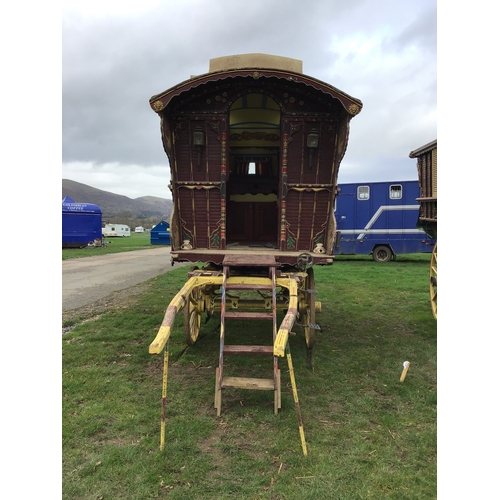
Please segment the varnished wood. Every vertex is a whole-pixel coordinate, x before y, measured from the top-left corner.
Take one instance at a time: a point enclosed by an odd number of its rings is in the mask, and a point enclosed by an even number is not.
[[[272,379],[255,378],[237,377],[224,377],[222,383],[222,388],[234,388],[254,390],[274,390],[274,380]]]
[[[273,346],[248,345],[225,345],[223,349],[224,354],[269,354],[273,355]]]
[[[236,319],[259,320],[268,319],[273,320],[273,313],[261,312],[226,312],[225,318]]]

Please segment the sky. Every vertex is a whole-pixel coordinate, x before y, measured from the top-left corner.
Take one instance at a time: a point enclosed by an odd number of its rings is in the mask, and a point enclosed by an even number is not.
[[[62,177],[132,198],[148,195],[171,199],[168,187],[170,176],[168,160],[161,143],[159,116],[149,107],[149,98],[195,75],[208,72],[210,59],[231,54],[263,53],[294,58],[303,61],[303,73],[330,84],[363,102],[362,112],[352,119],[349,146],[340,168],[339,183],[406,180],[417,179],[416,160],[409,158],[409,152],[437,138],[437,25],[436,0],[403,1],[399,0],[314,0],[255,0],[251,2],[232,0],[194,0],[90,1],[65,1],[62,6]]]

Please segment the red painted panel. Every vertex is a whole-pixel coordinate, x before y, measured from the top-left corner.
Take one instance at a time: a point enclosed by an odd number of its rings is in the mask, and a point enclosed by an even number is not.
[[[335,165],[335,142],[337,125],[333,120],[316,121],[300,118],[289,118],[284,121],[284,129],[288,136],[288,184],[333,184]],[[311,133],[317,133],[319,137],[319,148],[307,148],[307,136]]]
[[[303,191],[289,190],[287,197],[287,204],[286,219],[288,224],[287,247],[290,250],[301,251],[313,251],[316,242],[320,241],[324,243],[326,237],[327,223],[329,219],[329,212],[331,209],[330,197],[332,192],[326,190],[318,191]]]
[[[194,249],[198,249],[219,248],[220,238],[220,230],[221,208],[220,191],[216,186],[210,189],[179,187],[178,194],[180,207],[181,229],[181,240],[189,239]]]
[[[173,123],[175,153],[174,158],[175,180],[183,182],[220,182],[221,178],[222,145],[221,136],[225,129],[226,123],[225,117],[213,117],[205,116],[201,117],[180,117],[174,118]],[[193,135],[196,130],[203,132],[205,137],[205,146],[193,146]]]

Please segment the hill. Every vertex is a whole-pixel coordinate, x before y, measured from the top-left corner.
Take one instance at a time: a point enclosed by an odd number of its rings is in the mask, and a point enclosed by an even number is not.
[[[168,221],[172,210],[172,200],[151,196],[145,196],[134,199],[121,195],[94,188],[90,186],[67,179],[62,179],[62,199],[67,196],[79,203],[92,203],[97,205],[101,208],[103,215],[103,221],[127,224],[131,227],[138,225],[142,225],[147,228],[150,223],[154,224],[163,219]]]

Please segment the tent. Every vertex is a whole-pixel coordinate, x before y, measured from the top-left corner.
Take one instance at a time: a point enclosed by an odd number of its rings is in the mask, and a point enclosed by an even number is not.
[[[163,220],[158,224],[151,229],[150,240],[151,244],[162,245],[171,245],[170,230],[170,224]]]
[[[76,203],[67,195],[62,201],[62,248],[81,248],[87,246],[89,242],[93,242],[98,239],[100,244],[102,238],[102,211],[98,205],[87,203]]]

